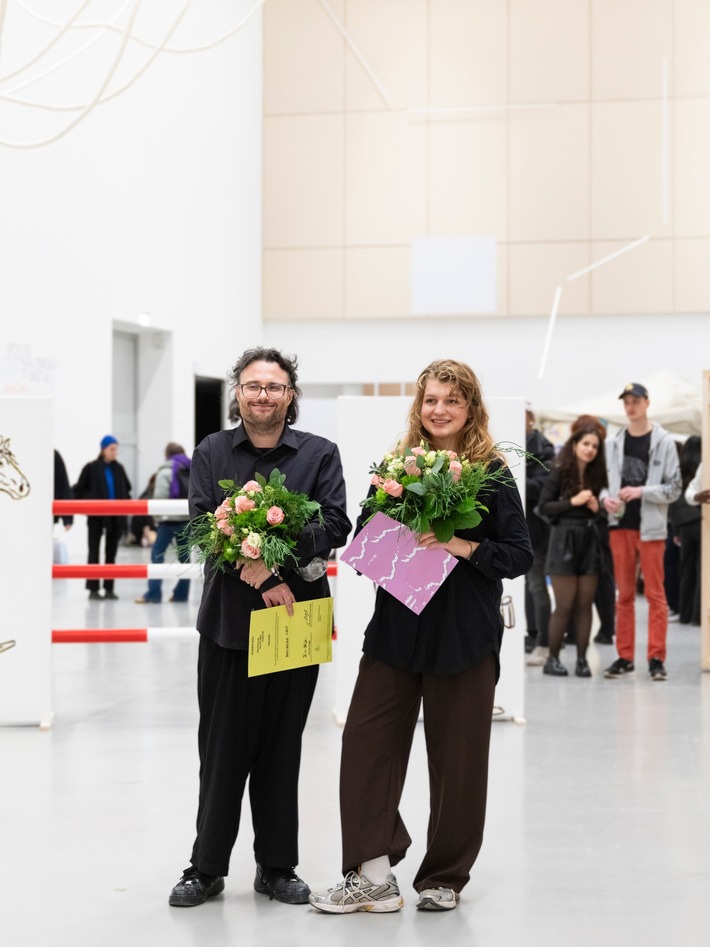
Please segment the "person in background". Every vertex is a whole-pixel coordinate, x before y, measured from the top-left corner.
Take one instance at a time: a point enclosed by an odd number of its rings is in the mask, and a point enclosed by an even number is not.
[[[669,515],[680,550],[679,583],[679,620],[681,624],[700,625],[701,564],[701,533],[702,513],[699,502],[695,501],[695,491],[689,491],[699,468],[702,454],[700,437],[692,435],[687,438],[681,452],[680,463],[683,491],[682,495],[670,506]]]
[[[165,449],[165,462],[157,469],[153,492],[153,499],[187,499],[191,461],[180,444],[169,442]],[[158,524],[156,539],[151,549],[151,563],[160,563],[164,561],[165,554],[171,543],[176,542],[178,562],[189,563],[190,555],[188,546],[181,542],[181,535],[189,522],[188,517],[183,514],[156,517]],[[160,603],[162,599],[162,579],[149,579],[146,592],[136,600],[136,604]],[[173,590],[170,601],[175,603],[188,601],[190,579],[179,578]]]
[[[111,435],[106,435],[100,442],[100,453],[98,457],[85,465],[73,490],[76,499],[89,499],[115,500],[130,499],[131,493],[131,485],[125,470],[117,460],[119,445],[117,439]],[[126,517],[108,516],[88,516],[87,520],[88,534],[88,563],[100,563],[100,547],[102,536],[105,536],[105,563],[114,564],[120,538],[127,526]],[[100,581],[96,579],[88,579],[86,584],[90,600],[101,600]],[[104,599],[117,599],[113,579],[103,579]]]
[[[667,535],[663,561],[664,575],[664,588],[668,609],[668,624],[679,622],[680,602],[680,539],[677,532],[675,522],[674,509],[679,510],[679,504],[687,509],[682,491],[680,496],[669,506],[668,513]],[[682,462],[683,446],[681,442],[675,441],[682,478]],[[682,488],[683,492],[688,483],[684,483]]]
[[[54,499],[59,500],[72,500],[74,497],[63,458],[55,448],[54,453]],[[54,523],[56,523],[61,519],[67,532],[71,528],[75,519],[70,515],[54,516]]]
[[[639,559],[644,578],[644,593],[649,603],[647,651],[649,674],[654,682],[668,679],[665,667],[668,611],[663,582],[663,558],[667,533],[668,506],[681,494],[681,477],[674,439],[659,425],[651,422],[648,417],[650,402],[648,390],[640,383],[628,383],[620,395],[629,424],[618,432],[607,445],[608,491],[603,500],[604,507],[610,515],[610,541],[618,590],[616,613],[616,645],[618,657],[605,671],[605,677],[615,680],[634,672],[636,567]]]
[[[500,612],[502,580],[524,574],[532,563],[532,551],[521,501],[513,476],[509,474],[492,485],[484,500],[488,509],[478,527],[460,530],[446,543],[437,541],[433,531],[419,536],[422,549],[446,549],[459,562],[419,616],[383,589],[377,588],[374,614],[366,631],[359,671],[343,734],[340,782],[343,879],[332,888],[311,894],[310,903],[323,913],[395,912],[404,904],[392,867],[404,858],[411,840],[398,809],[421,704],[430,774],[430,808],[426,852],[414,880],[420,910],[446,912],[456,908],[482,843],[486,807],[489,746],[495,684],[499,675],[503,624]],[[434,361],[418,376],[405,444],[417,447],[425,440],[433,450],[451,450],[460,457],[498,469],[503,466],[488,428],[488,414],[478,379],[468,365],[449,359]]]
[[[614,575],[613,559],[609,541],[608,519],[604,516],[598,516],[596,523],[601,547],[602,559],[594,603],[600,623],[599,628],[593,640],[597,644],[612,645],[614,640],[615,626],[616,586]],[[607,432],[605,425],[596,416],[587,414],[579,417],[571,424],[570,433],[574,434],[583,426],[594,425],[603,444],[606,440]]]
[[[567,676],[568,671],[558,659],[564,634],[573,615],[577,651],[576,676],[585,678],[592,677],[586,655],[592,626],[592,608],[602,561],[601,545],[597,525],[600,507],[600,494],[607,484],[604,444],[598,429],[599,422],[594,419],[591,423],[579,425],[562,448],[541,493],[539,507],[541,514],[553,518],[545,571],[550,575],[555,598],[555,609],[550,622],[550,653],[543,667],[544,675]]]
[[[528,634],[532,639],[533,646],[525,664],[532,666],[544,665],[549,654],[549,624],[551,612],[551,604],[545,569],[550,527],[535,511],[542,488],[549,475],[548,466],[554,458],[555,452],[554,446],[535,426],[535,416],[531,409],[526,409],[526,450],[529,455],[526,462],[526,517],[533,553],[533,565],[525,577],[526,599],[526,615],[528,623]]]

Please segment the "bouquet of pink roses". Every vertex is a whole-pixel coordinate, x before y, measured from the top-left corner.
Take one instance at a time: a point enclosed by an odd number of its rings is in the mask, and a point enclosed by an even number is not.
[[[297,558],[293,552],[298,536],[314,517],[320,518],[320,504],[302,494],[285,489],[285,476],[274,468],[268,481],[258,472],[254,479],[239,487],[231,480],[222,480],[218,483],[229,494],[213,513],[206,513],[194,519],[188,529],[188,546],[199,548],[201,561],[212,559],[220,570],[228,564],[262,559],[267,568],[273,570],[284,564],[289,556],[297,565]]]
[[[482,514],[489,510],[479,498],[487,492],[495,481],[511,477],[508,468],[504,465],[491,469],[489,465],[480,462],[472,463],[452,451],[430,450],[423,441],[418,447],[397,447],[394,453],[386,453],[382,462],[371,467],[371,482],[377,490],[360,504],[374,516],[376,512],[381,512],[419,534],[433,531],[440,542],[448,542],[456,530],[473,528],[481,522]]]

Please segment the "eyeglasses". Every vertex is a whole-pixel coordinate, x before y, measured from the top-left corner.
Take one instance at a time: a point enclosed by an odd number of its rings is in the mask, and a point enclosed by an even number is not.
[[[287,391],[291,386],[273,383],[262,386],[255,382],[244,383],[236,386],[241,390],[243,396],[248,399],[254,399],[260,397],[262,391],[264,391],[269,399],[276,400],[282,399]]]

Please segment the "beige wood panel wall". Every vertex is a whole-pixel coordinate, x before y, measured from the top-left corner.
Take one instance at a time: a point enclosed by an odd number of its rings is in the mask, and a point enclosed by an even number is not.
[[[411,239],[423,236],[494,235],[497,240],[497,315],[547,315],[557,285],[563,285],[560,314],[632,314],[710,311],[710,188],[707,181],[710,164],[710,3],[705,0],[271,0],[264,8],[263,306],[265,320],[410,318]],[[572,283],[566,277],[647,234],[645,244]],[[384,95],[356,55],[365,59]],[[437,113],[415,114],[411,109],[439,109]]]

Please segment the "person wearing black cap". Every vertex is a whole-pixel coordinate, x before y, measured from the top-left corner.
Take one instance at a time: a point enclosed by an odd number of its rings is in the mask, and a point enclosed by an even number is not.
[[[677,451],[673,440],[663,427],[648,420],[649,393],[640,383],[629,383],[620,394],[629,425],[608,442],[607,455],[609,490],[602,502],[610,518],[610,538],[618,596],[616,608],[616,642],[618,658],[605,672],[605,677],[612,679],[623,677],[634,671],[636,567],[638,558],[644,577],[644,590],[649,606],[647,655],[651,680],[662,681],[667,677],[665,666],[668,609],[664,588],[663,560],[667,533],[668,507],[680,494],[682,487]]]
[[[100,442],[101,451],[97,458],[85,465],[73,490],[76,499],[131,499],[131,485],[124,467],[117,461],[118,441],[113,435],[106,435]],[[115,563],[119,540],[127,525],[127,517],[114,517],[88,516],[87,520],[88,534],[88,564],[100,562],[100,545],[102,536],[105,532],[105,563],[110,564]],[[86,583],[90,600],[98,600],[102,599],[99,589],[101,582],[97,579],[89,579]],[[104,579],[104,599],[117,599],[113,579]]]

